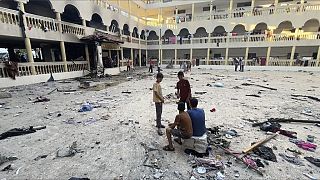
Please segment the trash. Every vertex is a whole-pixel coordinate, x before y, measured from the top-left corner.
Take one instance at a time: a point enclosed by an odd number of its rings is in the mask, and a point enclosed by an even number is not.
[[[232,129],[233,130],[229,130],[224,133],[227,134],[228,134],[232,136],[238,136],[238,135],[237,131]]]
[[[304,97],[314,100],[318,102],[320,102],[320,99],[316,97],[312,96],[304,95],[299,95],[293,94],[290,96],[297,97]]]
[[[237,178],[240,177],[239,171],[235,170],[234,172],[234,176]]]
[[[278,153],[280,154],[278,155],[287,161],[293,164],[301,166],[305,166],[304,165],[299,158],[294,156],[290,156],[286,154],[282,153]]]
[[[304,159],[305,159],[309,162],[313,164],[318,167],[320,167],[320,159],[318,158],[308,157],[304,157]]]
[[[196,91],[195,94],[197,94],[202,95],[208,93],[205,91]]]
[[[12,98],[12,95],[10,93],[6,92],[0,92],[0,99],[11,98]]]
[[[41,97],[37,97],[35,101],[33,103],[43,102],[47,102],[51,100],[45,97],[39,96]]]
[[[81,150],[77,148],[77,143],[75,142],[77,141],[73,142],[71,146],[66,149],[62,149],[62,150],[59,149],[56,154],[57,157],[71,157],[75,155],[76,153],[80,153],[84,152],[82,151]]]
[[[84,81],[79,83],[81,84],[78,86],[80,89],[86,89],[90,87],[90,82]]]
[[[37,130],[41,130],[46,128],[46,126],[35,127],[31,126],[28,128],[15,128],[8,131],[4,133],[0,134],[0,140],[6,139],[6,138],[10,137],[23,135],[33,133],[37,131]]]
[[[0,153],[0,166],[5,163],[8,162],[13,161],[19,159],[16,157],[10,157],[2,156]]]
[[[317,145],[312,143],[301,140],[293,139],[295,138],[290,138],[289,141],[295,144],[299,147],[305,150],[313,152],[316,150],[317,146]]]
[[[11,164],[9,165],[8,165],[1,170],[2,171],[10,171],[14,170]]]
[[[42,155],[37,157],[33,160],[37,161],[43,158],[45,158],[49,155]]]
[[[127,91],[122,91],[123,94],[131,94],[133,92]]]
[[[93,119],[88,119],[90,120],[86,120],[81,123],[85,126],[86,126],[94,123],[98,121],[99,120]]]
[[[277,160],[276,156],[273,152],[273,150],[269,147],[267,147],[263,145],[262,145],[258,147],[257,147],[252,151],[260,157],[266,160],[273,161],[273,162],[277,162]]]
[[[268,89],[271,90],[275,90],[275,91],[278,89],[274,88],[273,88],[265,86],[253,84],[248,83],[244,83],[241,85],[246,86],[255,86]]]
[[[214,107],[209,111],[212,112],[216,112],[216,109]]]
[[[307,137],[307,141],[313,143],[314,141],[315,136],[309,135]]]
[[[72,177],[67,180],[91,180],[88,178],[82,178],[76,177]]]
[[[319,179],[309,174],[305,173],[302,174],[312,180],[317,180]]]
[[[216,175],[216,176],[215,180],[223,180],[225,177],[219,170]]]
[[[302,152],[298,150],[287,148],[287,150],[293,153],[300,155],[302,154]]]
[[[224,84],[219,82],[217,82],[213,85],[216,87],[223,88],[224,86]]]
[[[281,125],[277,122],[264,122],[261,126],[260,124],[260,129],[263,131],[277,133],[275,132],[279,132],[279,134],[292,138],[296,138],[297,137],[297,133],[292,131],[288,131],[286,130],[280,129]]]
[[[152,176],[156,179],[161,179],[159,178],[163,177],[163,173],[159,172],[156,173]]]
[[[249,94],[245,96],[250,97],[256,97],[261,98],[261,96],[254,94]]]
[[[86,104],[83,104],[78,112],[85,112],[92,111],[93,110],[93,106],[89,103],[84,103]]]
[[[198,173],[201,174],[205,174],[207,172],[205,167],[198,167],[197,170]]]
[[[228,134],[225,134],[225,137],[228,139],[232,139],[234,137]]]
[[[253,122],[252,127],[260,126],[265,123],[267,122],[271,122],[286,123],[294,122],[309,123],[320,123],[320,121],[308,120],[298,120],[291,118],[288,119],[284,118],[269,118],[268,121],[266,121],[258,123],[254,123]]]
[[[20,170],[22,167],[19,167],[16,171],[16,173],[14,174],[18,175]]]

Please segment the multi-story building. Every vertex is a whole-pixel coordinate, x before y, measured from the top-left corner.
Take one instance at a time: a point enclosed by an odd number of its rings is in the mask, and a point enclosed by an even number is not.
[[[320,1],[316,0],[202,0],[195,1],[165,0],[87,0],[83,1],[71,0],[1,0],[0,6],[0,51],[8,54],[7,59],[18,61],[18,77],[15,81],[9,79],[3,63],[0,64],[0,87],[45,81],[51,72],[58,79],[80,76],[89,69],[95,69],[97,60],[102,56],[105,66],[109,68],[106,72],[111,73],[117,72],[129,60],[136,66],[146,66],[149,59],[158,59],[161,64],[173,63],[177,65],[184,61],[194,60],[201,65],[232,65],[234,57],[242,57],[248,66],[319,66],[320,56],[320,29],[319,25],[320,9]]]

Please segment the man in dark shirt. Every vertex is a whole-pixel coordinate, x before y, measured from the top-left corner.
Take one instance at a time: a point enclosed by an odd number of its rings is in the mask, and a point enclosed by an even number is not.
[[[190,100],[191,110],[189,110],[187,111],[190,117],[192,122],[193,136],[199,137],[203,136],[206,132],[205,119],[205,114],[203,109],[197,108],[198,102],[198,100],[194,98]]]
[[[184,79],[184,74],[181,70],[178,74],[179,81],[177,83],[177,87],[176,85],[177,91],[177,95],[179,99],[180,97],[180,102],[188,103],[187,104],[187,109],[190,110],[190,103],[191,93],[191,89],[190,84],[188,80]]]

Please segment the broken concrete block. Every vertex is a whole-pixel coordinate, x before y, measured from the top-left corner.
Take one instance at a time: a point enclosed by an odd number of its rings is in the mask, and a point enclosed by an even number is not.
[[[12,98],[12,95],[10,93],[6,92],[0,92],[0,99],[11,98]]]
[[[199,137],[195,137],[193,136],[189,139],[184,139],[183,145],[188,149],[191,149],[197,151],[199,153],[206,153],[206,150],[208,146],[207,138],[207,134],[202,135],[204,136]]]

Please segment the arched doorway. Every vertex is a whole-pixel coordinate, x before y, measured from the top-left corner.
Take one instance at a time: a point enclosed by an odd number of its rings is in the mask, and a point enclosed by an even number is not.
[[[245,35],[247,31],[246,30],[244,25],[240,24],[237,25],[233,28],[232,33],[234,33],[238,35]]]
[[[319,32],[320,29],[319,20],[315,19],[311,19],[307,21],[302,28],[303,31],[306,32]]]
[[[188,29],[186,28],[182,28],[184,29],[181,29],[178,35],[183,38],[188,38],[190,34]]]
[[[139,38],[138,29],[139,28],[135,27],[133,28],[132,37]]]
[[[195,38],[208,37],[208,34],[205,28],[203,27],[199,27],[196,31],[196,33],[194,35]]]
[[[159,40],[159,36],[157,35],[155,31],[150,31],[148,36],[147,39],[148,40]]]
[[[82,20],[80,14],[78,10],[75,6],[69,4],[65,6],[64,11],[61,16],[62,21],[68,22],[76,24],[82,25]]]
[[[142,30],[140,35],[140,39],[146,40],[144,39],[146,39],[145,34],[145,30]]]
[[[25,10],[28,14],[29,13],[41,16],[52,18],[56,18],[55,12],[53,10],[51,2],[48,0],[28,0],[30,1],[26,4],[25,5]]]
[[[131,36],[130,35],[130,33],[128,24],[124,24],[123,29],[123,35]]]
[[[260,23],[258,24],[257,24],[253,30],[253,34],[263,34],[267,29],[268,31],[268,25],[265,23]]]
[[[294,32],[295,28],[293,26],[291,21],[284,21],[283,23],[282,21],[274,31],[274,34],[279,34],[284,31],[289,31]]]
[[[215,28],[211,35],[213,37],[222,36],[226,36],[227,34],[227,33],[224,27],[222,26],[219,26],[215,27]]]
[[[104,24],[103,25],[103,21],[100,15],[96,13],[94,14],[93,14],[89,23],[88,24],[89,27],[92,27],[97,29],[106,30],[106,28]]]
[[[115,33],[116,32],[120,32],[119,25],[117,21],[116,20],[112,20],[110,25],[109,30],[110,31]]]

